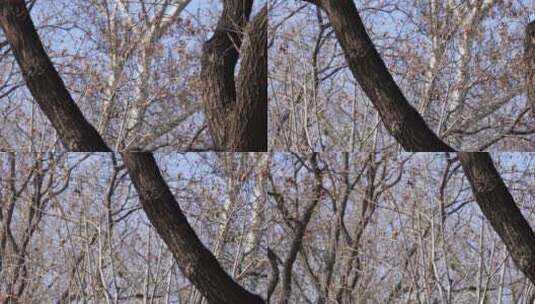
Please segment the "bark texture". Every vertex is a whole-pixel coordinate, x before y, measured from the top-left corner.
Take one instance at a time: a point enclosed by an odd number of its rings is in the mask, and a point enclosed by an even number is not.
[[[523,216],[520,210],[516,205],[513,198],[496,169],[488,153],[474,153],[460,152],[459,157],[465,173],[470,183],[477,202],[481,210],[499,236],[505,244],[515,263],[520,270],[528,277],[530,281],[535,283],[535,235],[529,224]]]
[[[424,120],[415,108],[411,106],[394,80],[367,33],[353,0],[315,0],[310,2],[318,4],[327,14],[342,48],[351,71],[358,82],[379,113],[384,124],[389,132],[401,145],[406,151],[453,151],[453,149],[441,140],[426,124]]]
[[[216,259],[197,237],[161,175],[158,167],[151,153],[126,152],[122,155],[132,181],[139,194],[140,201],[148,217],[173,254],[177,263],[185,275],[210,303],[226,304],[235,303],[264,303],[262,298],[247,291],[234,281],[222,268]],[[32,94],[57,131],[61,140],[69,150],[90,152],[111,151],[93,126],[87,122],[67,90],[61,78],[53,66],[41,43],[23,0],[0,0],[0,23],[6,35]]]
[[[419,113],[409,104],[396,84],[374,46],[366,31],[355,6],[353,0],[305,0],[323,8],[328,16],[354,76],[377,109],[389,131],[406,150],[415,151],[452,151],[453,149],[439,139],[426,125]],[[532,229],[516,205],[514,200],[496,169],[488,153],[480,153],[460,152],[459,156],[465,173],[469,180],[477,202],[484,214],[507,247],[515,263],[534,284],[535,282],[535,236]],[[531,37],[535,30],[533,23],[528,28],[526,37]],[[528,73],[528,80],[533,78],[532,69]],[[526,50],[528,43],[534,41],[526,39]]]
[[[186,219],[168,186],[162,177],[156,162],[151,153],[124,152],[122,156],[133,183],[140,197],[141,204],[149,219],[173,254],[183,274],[188,278],[210,303],[233,304],[247,304],[264,303],[263,299],[256,295],[249,292],[236,283],[223,269],[214,256],[202,243]]]
[[[210,131],[217,151],[267,151],[267,6],[249,23],[253,0],[223,0],[223,12],[212,37],[204,44],[203,49],[201,78],[204,86],[203,101]],[[234,71],[241,54],[242,60],[239,75],[236,82]]]
[[[526,28],[525,43],[525,49],[526,73],[526,85],[527,89],[528,101],[531,107],[532,115],[535,118],[535,21],[530,22]]]
[[[9,1],[0,1],[0,24],[10,45],[12,51],[19,65],[27,85],[36,102],[55,128],[61,141],[71,151],[111,151],[96,130],[85,118],[75,103],[65,86],[63,81],[54,67],[41,42],[24,1],[20,0],[11,0]]]

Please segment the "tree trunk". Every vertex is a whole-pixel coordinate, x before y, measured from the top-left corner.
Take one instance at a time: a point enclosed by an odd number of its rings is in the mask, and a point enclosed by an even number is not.
[[[488,153],[472,153],[462,152],[458,154],[465,173],[471,185],[476,200],[481,210],[499,236],[505,244],[515,263],[520,270],[528,277],[531,282],[535,283],[535,234],[530,226],[515,203],[513,198],[496,169]]]
[[[85,118],[75,103],[44,49],[26,6],[24,0],[0,1],[0,24],[5,34],[28,87],[38,105],[48,118],[54,127],[64,145],[71,151],[111,151],[96,130]]]
[[[248,24],[249,18],[254,0],[225,0],[223,11],[212,38],[203,45],[202,68],[201,77],[204,86],[203,101],[208,124],[214,143],[216,151],[267,151],[267,7],[263,8],[261,12]],[[236,85],[234,73],[240,54],[242,58],[241,68]]]
[[[185,217],[164,180],[151,153],[126,152],[122,154],[131,179],[138,192],[141,203],[148,217],[173,254],[183,273],[206,298],[211,303],[229,304],[234,303],[264,303],[263,299],[249,292],[236,283],[221,267],[216,259],[198,238]],[[60,139],[69,150],[90,152],[111,151],[93,126],[87,122],[68,92],[62,80],[52,64],[41,43],[27,9],[23,0],[0,1],[0,23],[6,35],[32,94],[58,133]]]
[[[210,303],[233,304],[247,304],[264,303],[263,299],[249,292],[236,283],[223,269],[213,255],[202,243],[190,225],[161,175],[158,167],[151,153],[124,152],[122,156],[132,181],[140,197],[141,203],[149,219],[173,254],[182,272],[195,286]]]
[[[452,151],[453,149],[443,142],[426,126],[424,121],[414,108],[408,103],[377,52],[363,25],[355,5],[352,0],[306,0],[322,7],[326,12],[329,18],[344,52],[350,68],[355,78],[360,84],[377,109],[389,131],[405,149],[412,151]],[[476,200],[482,211],[507,247],[516,264],[534,284],[535,282],[535,236],[528,222],[526,221],[497,171],[488,153],[479,153],[461,152],[459,156],[464,170],[471,184]]]
[[[409,103],[394,80],[367,33],[353,1],[354,0],[311,0],[307,2],[317,3],[325,12],[328,16],[337,38],[344,52],[349,67],[355,78],[380,114],[382,120],[388,131],[402,146],[407,151],[453,151],[453,149],[441,140],[427,125],[419,113]]]

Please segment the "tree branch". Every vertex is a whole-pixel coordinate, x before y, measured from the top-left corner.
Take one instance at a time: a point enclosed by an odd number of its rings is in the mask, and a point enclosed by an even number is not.
[[[297,221],[295,227],[294,236],[291,242],[290,248],[286,258],[284,261],[283,265],[281,285],[281,293],[280,304],[286,304],[290,302],[292,281],[293,266],[297,258],[297,255],[301,249],[306,230],[309,223],[316,208],[320,201],[323,191],[323,187],[322,172],[319,167],[317,161],[317,155],[316,153],[311,156],[312,173],[314,174],[315,182],[312,201],[311,200],[305,208],[304,206],[304,211]],[[297,213],[295,217],[299,216]]]
[[[236,283],[224,270],[211,252],[204,246],[191,227],[162,176],[154,158],[151,153],[123,152],[122,156],[133,183],[139,195],[142,206],[149,219],[169,248],[183,273],[210,303],[233,304],[231,303],[264,304],[263,298],[249,292]]]

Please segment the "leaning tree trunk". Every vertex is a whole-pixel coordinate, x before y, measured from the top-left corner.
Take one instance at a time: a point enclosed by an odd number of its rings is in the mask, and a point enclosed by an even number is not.
[[[535,234],[530,226],[515,203],[513,198],[496,169],[488,153],[472,153],[462,152],[458,154],[465,173],[470,183],[477,202],[481,210],[499,236],[505,244],[514,261],[517,266],[531,281],[535,283]]]
[[[426,124],[424,120],[415,108],[411,106],[394,80],[367,33],[353,1],[354,0],[306,0],[320,6],[327,14],[343,51],[351,72],[375,107],[388,131],[407,151],[453,151],[453,149],[441,140]]]
[[[191,227],[162,177],[155,161],[151,153],[125,152],[123,158],[131,179],[137,191],[146,214],[172,253],[178,265],[184,274],[210,303],[226,304],[237,303],[264,303],[263,299],[249,292],[234,281],[221,267],[213,255],[201,242]],[[6,35],[32,94],[56,130],[60,139],[69,150],[90,152],[111,151],[105,143],[99,133],[87,122],[66,88],[62,80],[52,64],[41,43],[27,9],[24,0],[0,0],[0,24]]]
[[[207,41],[203,47],[201,79],[203,83],[203,102],[210,132],[217,151],[267,151],[267,6],[249,23],[249,18],[254,0],[225,0],[223,11],[212,38]],[[239,75],[236,82],[234,73],[241,54],[241,60]]]
[[[415,109],[410,106],[382,60],[366,31],[353,0],[303,0],[319,6],[326,12],[344,52],[348,64],[355,78],[359,83],[378,111],[391,135],[408,151],[452,151],[453,149],[439,139],[425,124],[424,120]],[[470,181],[476,200],[482,211],[500,237],[506,245],[517,266],[535,284],[535,236],[532,229],[516,205],[513,198],[496,170],[488,153],[476,153],[464,152],[458,154],[465,172]]]
[[[531,107],[532,115],[535,119],[535,21],[533,21],[526,27],[525,42],[525,55],[526,77],[526,83],[528,99],[529,104]]]
[[[235,303],[252,304],[265,302],[259,297],[245,290],[232,279],[222,268],[214,256],[202,243],[198,238],[187,220],[162,176],[152,154],[146,153],[127,152],[122,154],[125,164],[134,185],[140,197],[141,203],[149,219],[154,226],[173,254],[181,270],[184,274],[210,303],[230,304]]]
[[[45,51],[32,21],[24,0],[0,0],[0,24],[10,45],[12,51],[19,65],[27,85],[36,102],[52,124],[63,144],[71,151],[111,151],[96,130],[85,118],[75,103],[62,80]]]

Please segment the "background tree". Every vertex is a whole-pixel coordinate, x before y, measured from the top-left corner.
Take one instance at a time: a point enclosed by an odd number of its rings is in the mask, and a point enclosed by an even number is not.
[[[291,291],[288,298],[284,298],[284,289],[279,280],[271,296],[271,303],[328,303],[332,302],[345,303],[365,302],[376,303],[462,303],[481,302],[504,303],[511,302],[530,303],[535,289],[528,279],[514,264],[511,256],[498,235],[492,229],[476,204],[458,159],[441,153],[379,153],[320,153],[317,157],[323,175],[322,184],[324,193],[315,207],[304,233],[300,238],[300,246],[292,267]],[[285,262],[295,243],[299,223],[314,197],[315,179],[308,155],[274,154],[279,163],[273,163],[270,171],[271,177],[268,203],[272,211],[269,239],[269,245],[281,279],[289,264]],[[517,153],[495,155],[497,167],[527,220],[533,225],[532,189],[530,185],[532,156]]]

